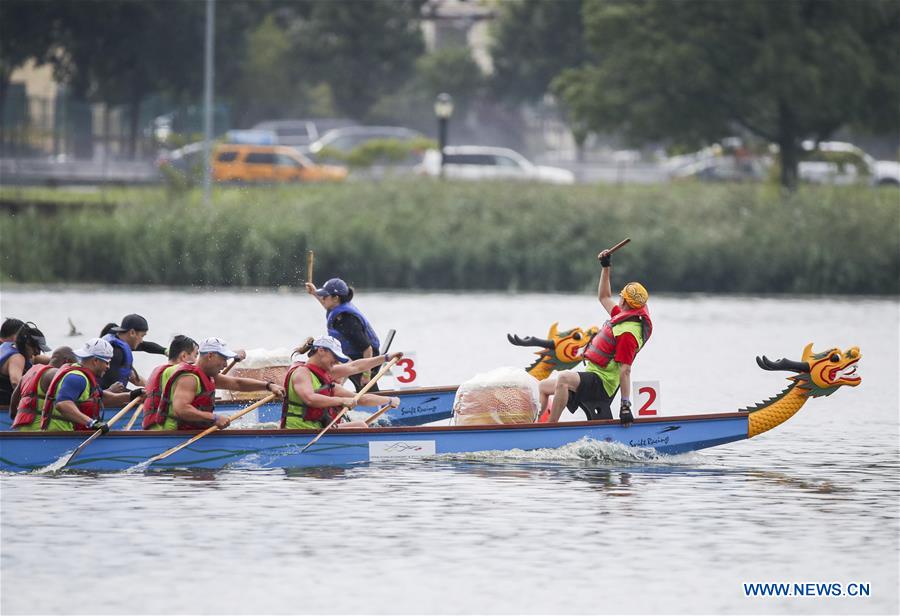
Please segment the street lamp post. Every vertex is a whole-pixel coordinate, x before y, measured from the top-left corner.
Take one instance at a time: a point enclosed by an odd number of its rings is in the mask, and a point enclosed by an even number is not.
[[[440,160],[440,177],[444,178],[445,148],[447,144],[447,129],[448,121],[453,112],[453,101],[451,96],[446,93],[440,93],[436,98],[434,105],[435,114],[438,119]]]
[[[206,7],[206,19],[204,65],[204,105],[203,124],[204,128],[203,155],[204,172],[203,179],[203,193],[204,203],[208,206],[211,201],[212,173],[212,137],[214,128],[213,119],[213,97],[215,32],[214,28],[215,18],[215,0],[207,0]]]

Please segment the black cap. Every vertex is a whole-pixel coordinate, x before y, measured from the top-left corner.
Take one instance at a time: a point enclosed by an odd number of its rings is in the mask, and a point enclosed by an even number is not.
[[[123,317],[123,318],[120,326],[112,328],[110,331],[117,333],[126,332],[133,329],[137,331],[148,331],[149,329],[148,323],[146,319],[140,315],[136,314],[130,314]]]

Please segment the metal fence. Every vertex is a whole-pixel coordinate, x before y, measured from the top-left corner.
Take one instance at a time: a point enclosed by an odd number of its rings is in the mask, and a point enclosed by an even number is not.
[[[12,84],[2,102],[2,121],[0,125],[0,155],[6,158],[38,158],[58,160],[86,159],[95,160],[129,160],[154,158],[156,149],[154,135],[146,129],[146,118],[139,118],[132,136],[132,110],[127,106],[88,102],[74,99],[63,94],[52,98],[25,95],[23,85]]]

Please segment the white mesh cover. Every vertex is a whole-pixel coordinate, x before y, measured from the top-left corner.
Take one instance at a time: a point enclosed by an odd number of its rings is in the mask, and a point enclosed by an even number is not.
[[[512,424],[533,422],[539,410],[539,399],[538,380],[520,368],[504,367],[480,374],[459,386],[454,403],[454,424],[459,425]]]
[[[291,364],[291,350],[283,348],[271,350],[259,348],[246,351],[247,357],[228,372],[229,376],[241,377],[272,381],[280,385],[283,384],[288,368]],[[244,392],[225,390],[219,390],[220,399],[229,400],[254,400],[267,393],[262,389],[258,392]],[[297,355],[296,360],[305,359],[305,355]]]

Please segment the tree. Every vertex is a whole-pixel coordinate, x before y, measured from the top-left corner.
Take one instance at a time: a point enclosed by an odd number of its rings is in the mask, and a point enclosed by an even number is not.
[[[52,40],[57,29],[47,4],[34,2],[30,0],[4,0],[0,5],[0,146],[5,146],[6,103],[8,99],[10,82],[13,71],[22,66],[31,58],[39,65],[47,63],[53,56]]]
[[[15,68],[29,58],[52,63],[56,80],[67,85],[75,98],[87,101],[128,105],[130,113],[130,152],[134,154],[138,134],[141,102],[150,94],[165,93],[174,98],[197,96],[202,91],[205,20],[205,3],[188,0],[172,0],[165,2],[136,2],[125,0],[56,0],[36,1],[4,0],[0,5],[0,23],[4,23],[0,67],[0,88],[8,81],[7,66]],[[266,12],[273,9],[271,3],[246,1],[217,2],[216,31],[216,84],[229,84],[235,80],[245,44],[245,31],[253,29]]]
[[[715,0],[620,2],[609,0],[588,0],[584,8],[585,32],[593,59],[579,68],[566,71],[554,82],[554,87],[576,116],[581,118],[594,130],[621,131],[637,141],[668,139],[689,141],[717,139],[736,127],[780,146],[781,182],[790,188],[796,184],[801,142],[805,139],[825,140],[842,126],[853,123],[897,133],[897,106],[900,89],[896,75],[900,45],[900,3],[889,0],[805,0],[726,2]]]
[[[330,85],[338,110],[353,118],[362,119],[380,97],[397,89],[412,75],[415,61],[425,49],[419,22],[422,0],[343,0],[339,2],[319,1],[308,3],[309,15],[302,20],[294,32],[296,59],[308,68],[313,81],[324,81]]]
[[[493,40],[491,51],[494,69],[492,87],[498,98],[514,102],[539,102],[547,92],[553,79],[563,70],[580,66],[586,60],[581,11],[582,0],[516,0],[498,4],[498,16],[493,29]]]

